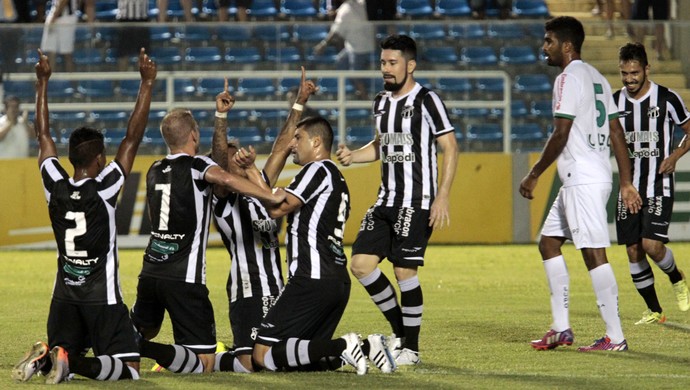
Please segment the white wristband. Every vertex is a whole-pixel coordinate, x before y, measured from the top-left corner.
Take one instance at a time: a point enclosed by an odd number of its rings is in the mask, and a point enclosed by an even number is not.
[[[292,107],[292,109],[299,111],[303,111],[304,107],[303,105],[298,103],[294,103]]]
[[[220,112],[216,111],[215,113],[215,117],[223,119],[226,119],[227,117],[227,112]]]

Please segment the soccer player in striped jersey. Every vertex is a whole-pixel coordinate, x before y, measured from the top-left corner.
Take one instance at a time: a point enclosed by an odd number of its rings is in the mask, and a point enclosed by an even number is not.
[[[433,229],[449,224],[449,196],[456,169],[458,149],[453,127],[449,120],[445,106],[438,95],[415,81],[414,74],[416,67],[416,42],[406,35],[392,35],[381,42],[380,67],[383,75],[385,91],[378,94],[374,101],[373,110],[377,132],[377,138],[355,152],[340,144],[337,154],[338,160],[344,165],[382,160],[382,179],[377,201],[366,213],[353,246],[351,270],[389,322],[396,337],[392,337],[394,354],[398,365],[419,365],[419,338],[423,309],[422,289],[417,275],[419,267],[424,265],[424,254]],[[395,275],[400,291],[400,305],[391,283],[377,266],[385,257],[393,264]],[[442,177],[438,181],[437,145],[443,153]]]
[[[579,351],[626,351],[628,346],[622,330],[618,307],[618,286],[612,268],[607,259],[606,248],[610,246],[606,207],[612,188],[612,172],[610,164],[610,152],[612,147],[620,172],[620,190],[624,205],[630,213],[637,213],[642,202],[631,181],[631,170],[622,129],[617,119],[618,114],[608,82],[595,68],[581,60],[581,48],[585,38],[584,28],[578,19],[564,16],[551,19],[545,23],[544,43],[542,49],[549,65],[559,67],[562,71],[555,80],[553,91],[554,131],[548,139],[539,159],[520,183],[519,193],[525,198],[532,199],[539,176],[556,160],[562,186],[544,222],[539,243],[539,248],[551,293],[551,305],[553,321],[551,328],[541,339],[532,341],[530,346],[539,350],[553,349],[561,345],[572,345],[574,338],[569,319],[569,274],[560,248],[569,238],[580,251],[590,275],[600,313],[606,325],[606,334],[591,345],[578,348]]]
[[[256,199],[221,188],[214,188],[213,211],[216,225],[225,246],[231,257],[231,268],[227,283],[227,294],[229,302],[229,314],[233,338],[233,351],[218,352],[216,358],[216,371],[254,372],[251,358],[256,335],[262,319],[275,302],[284,286],[283,281],[278,236],[280,222],[271,218],[263,205]],[[277,136],[270,154],[261,172],[255,171],[270,189],[275,184],[291,152],[289,145],[293,137],[295,127],[309,98],[317,89],[312,80],[306,80],[305,70],[302,66],[301,82],[295,101],[281,130]],[[248,151],[219,137],[212,150],[214,161],[230,172],[246,176],[244,169],[254,167],[255,150],[250,146]],[[228,126],[227,119],[221,116],[215,118],[214,127],[220,127],[219,133],[225,132]]]
[[[643,200],[641,212],[637,214],[629,214],[619,198],[616,213],[616,225],[619,244],[626,246],[633,283],[647,305],[642,317],[636,324],[663,323],[666,319],[655,291],[653,271],[648,261],[647,256],[668,276],[675,292],[680,311],[690,311],[690,296],[684,275],[677,267],[672,250],[666,246],[674,201],[674,174],[676,163],[690,148],[690,142],[686,139],[690,131],[690,115],[680,96],[673,90],[657,84],[649,79],[649,67],[645,47],[639,43],[628,43],[619,50],[619,63],[621,78],[624,87],[613,94],[621,116],[620,122],[624,130],[632,165],[633,184],[639,191]],[[686,133],[679,146],[674,149],[673,141],[675,124]]]
[[[145,252],[137,290],[137,299],[131,310],[132,321],[140,334],[140,356],[155,359],[159,366],[176,373],[193,373],[210,372],[214,370],[216,346],[215,319],[206,284],[205,254],[211,215],[211,198],[213,186],[222,186],[233,192],[241,193],[271,204],[281,202],[285,195],[283,191],[272,192],[267,188],[261,188],[247,179],[222,169],[208,157],[197,155],[200,137],[199,128],[190,111],[178,109],[168,113],[161,122],[161,132],[170,152],[164,159],[154,162],[147,173],[147,209],[151,225],[150,240]],[[172,322],[175,345],[166,345],[149,341],[158,334],[166,310]],[[235,103],[233,97],[220,93],[216,99],[217,116],[225,116]],[[225,129],[217,128],[213,139],[226,138]]]
[[[363,343],[357,334],[349,333],[339,339],[331,340],[349,300],[351,283],[347,269],[347,260],[342,243],[345,225],[350,209],[349,190],[344,178],[330,157],[333,138],[332,128],[325,118],[311,117],[299,121],[290,145],[294,162],[303,168],[286,188],[287,196],[281,204],[266,208],[272,218],[288,217],[286,248],[288,267],[288,281],[278,300],[261,323],[253,353],[255,364],[270,370],[320,370],[340,368],[339,358],[356,368],[357,374],[362,375],[367,373],[366,354],[382,372],[391,372],[396,367],[382,335],[370,335]],[[254,182],[264,182],[255,173]]]
[[[40,58],[36,68],[36,135],[39,146],[39,164],[53,230],[57,246],[57,271],[47,323],[48,345],[40,340],[13,369],[12,375],[15,380],[25,381],[38,371],[47,372],[46,383],[56,384],[66,380],[71,373],[98,380],[138,379],[139,362],[140,356],[128,310],[122,298],[119,275],[119,262],[116,243],[115,210],[118,196],[131,169],[147,123],[153,85],[157,73],[156,64],[151,61],[142,47],[139,55],[140,87],[134,109],[129,119],[126,136],[121,142],[114,160],[106,165],[104,135],[96,129],[82,127],[71,132],[69,140],[69,159],[74,168],[74,175],[70,177],[58,159],[56,146],[50,133],[47,93],[51,67],[47,57],[39,51]],[[94,357],[84,357],[83,350],[93,348]]]

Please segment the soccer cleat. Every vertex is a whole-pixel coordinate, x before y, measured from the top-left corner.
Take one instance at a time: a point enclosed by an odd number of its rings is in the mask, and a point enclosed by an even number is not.
[[[45,383],[48,384],[57,384],[66,380],[68,380],[69,374],[69,366],[68,355],[67,351],[63,348],[59,346],[55,346],[50,352],[50,358],[52,363],[52,367],[50,371],[47,376]]]
[[[627,341],[625,339],[620,343],[616,344],[612,343],[608,336],[604,336],[603,338],[595,340],[592,345],[579,347],[578,351],[584,352],[595,351],[614,351],[618,352],[627,351],[628,349]]]
[[[397,337],[395,333],[394,333],[389,337],[387,337],[387,346],[393,357],[395,360],[399,356],[402,350],[402,339],[398,337]]]
[[[550,350],[562,345],[568,346],[573,344],[574,336],[571,327],[563,331],[559,332],[551,329],[544,335],[542,339],[536,340],[531,341],[531,345],[534,349],[541,350]]]
[[[387,341],[385,336],[381,334],[372,334],[367,337],[370,347],[368,358],[374,365],[384,373],[390,373],[396,370],[397,367],[396,362],[387,346]]]
[[[24,382],[28,380],[35,374],[45,365],[49,350],[48,344],[38,340],[18,363],[14,367],[12,371],[12,379]]]
[[[356,370],[357,375],[364,375],[367,373],[368,369],[366,358],[361,348],[361,343],[360,336],[355,333],[348,333],[341,337],[346,341],[346,347],[343,351],[340,357],[346,363],[354,367]]]
[[[401,366],[416,365],[421,364],[421,360],[419,357],[419,351],[414,351],[408,348],[403,348],[400,352],[395,360],[397,366]]]
[[[683,279],[673,284],[673,288],[675,293],[679,309],[684,312],[690,310],[690,294],[684,274],[681,272]]]
[[[225,343],[221,342],[217,342],[216,353],[225,352],[229,351],[229,349]]]
[[[661,313],[657,312],[653,312],[649,309],[646,309],[642,317],[639,321],[635,322],[635,325],[640,325],[658,323],[662,323],[666,322],[666,316]]]
[[[160,372],[165,370],[165,368],[161,366],[157,363],[156,362],[152,368],[151,367],[151,372]]]

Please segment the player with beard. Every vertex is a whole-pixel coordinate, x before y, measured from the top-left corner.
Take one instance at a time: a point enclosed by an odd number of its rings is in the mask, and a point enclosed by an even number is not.
[[[627,213],[620,200],[616,212],[616,225],[619,244],[626,245],[630,271],[634,285],[646,303],[647,309],[636,325],[656,323],[663,323],[666,319],[655,291],[653,271],[647,260],[648,256],[670,278],[680,311],[690,311],[690,295],[682,272],[677,268],[673,253],[665,244],[669,241],[668,233],[674,201],[674,174],[676,163],[690,148],[687,136],[690,132],[690,115],[681,98],[675,91],[655,83],[648,78],[650,69],[645,48],[641,43],[628,43],[619,50],[619,65],[623,88],[613,94],[621,114],[620,122],[624,129],[632,164],[633,184],[641,194],[643,201],[641,213],[633,215]],[[677,148],[673,150],[674,124],[680,126],[686,134]]]
[[[424,265],[424,254],[433,229],[449,224],[449,196],[456,169],[458,149],[453,127],[448,117],[446,107],[438,95],[415,81],[414,72],[417,66],[415,40],[405,35],[391,35],[381,42],[380,68],[383,76],[385,90],[374,98],[373,111],[377,133],[376,138],[360,149],[352,151],[343,145],[338,146],[337,157],[342,165],[371,162],[380,159],[382,163],[382,179],[377,201],[366,213],[353,246],[351,270],[389,322],[395,335],[391,340],[391,348],[398,365],[419,365],[419,338],[423,309],[422,289],[417,275],[419,267]],[[400,290],[400,304],[392,284],[377,265],[385,258],[392,262],[396,279]],[[438,180],[437,144],[443,153],[442,176]]]
[[[580,347],[578,351],[626,351],[628,346],[623,333],[618,308],[618,289],[613,270],[607,259],[606,249],[610,244],[607,221],[606,204],[612,189],[612,172],[610,162],[610,148],[613,150],[619,168],[621,195],[624,207],[631,213],[637,213],[642,202],[631,181],[631,170],[623,133],[609,83],[595,68],[581,60],[581,48],[585,38],[584,28],[577,19],[570,17],[557,17],[546,22],[543,49],[548,65],[560,67],[562,71],[555,80],[553,92],[554,130],[547,142],[539,159],[520,183],[520,195],[531,200],[539,177],[556,159],[560,179],[563,183],[543,225],[539,247],[551,294],[551,305],[553,321],[551,328],[541,339],[532,341],[531,346],[540,351],[573,344],[574,337],[569,320],[569,275],[561,248],[569,238],[580,251],[590,275],[600,313],[606,325],[606,334],[591,345]]]

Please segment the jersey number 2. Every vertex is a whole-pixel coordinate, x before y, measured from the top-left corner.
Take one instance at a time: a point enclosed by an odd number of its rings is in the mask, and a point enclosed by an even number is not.
[[[66,255],[70,257],[88,257],[87,251],[81,250],[76,250],[76,246],[74,241],[75,237],[83,235],[86,233],[86,227],[85,212],[70,212],[66,212],[65,219],[74,221],[76,225],[74,228],[65,229],[65,247]]]

